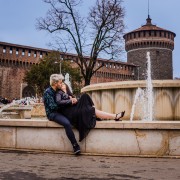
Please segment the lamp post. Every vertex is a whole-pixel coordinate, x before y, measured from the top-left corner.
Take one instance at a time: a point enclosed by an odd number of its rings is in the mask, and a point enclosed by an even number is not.
[[[61,71],[62,67],[61,69],[61,64],[63,60],[63,58],[60,54],[60,57],[59,62],[57,61],[54,62],[56,63],[60,63],[59,64],[59,71],[61,75]]]
[[[63,58],[60,54],[60,75],[61,73],[61,64],[63,60]]]

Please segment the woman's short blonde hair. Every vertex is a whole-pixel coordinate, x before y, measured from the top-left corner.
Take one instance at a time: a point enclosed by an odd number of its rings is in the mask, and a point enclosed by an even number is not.
[[[58,82],[60,80],[64,80],[64,76],[61,74],[52,74],[50,77],[50,84],[51,86]]]

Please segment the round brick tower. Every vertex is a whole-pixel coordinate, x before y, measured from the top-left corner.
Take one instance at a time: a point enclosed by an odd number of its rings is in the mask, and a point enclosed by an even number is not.
[[[127,62],[138,66],[135,73],[135,78],[141,80],[146,79],[146,75],[147,63],[146,55],[149,50],[150,54],[151,60],[151,65],[152,79],[172,79],[173,77],[172,56],[172,52],[174,48],[174,37],[177,35],[169,30],[163,29],[151,23],[151,19],[148,14],[148,18],[146,20],[146,24],[139,28],[135,30],[124,35],[125,43],[125,48],[127,52]]]

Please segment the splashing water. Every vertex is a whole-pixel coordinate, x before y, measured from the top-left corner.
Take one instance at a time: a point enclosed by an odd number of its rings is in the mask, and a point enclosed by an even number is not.
[[[10,117],[5,113],[3,111],[11,107],[15,106],[22,107],[32,105],[37,103],[37,99],[35,98],[25,97],[27,98],[25,98],[18,100],[14,100],[10,103],[6,105],[3,105],[0,109],[0,118],[6,119],[10,119]]]
[[[12,106],[15,105],[15,101],[12,102],[12,103],[5,105],[4,106],[0,108],[0,118],[7,119],[10,117],[3,114],[3,110],[7,109]]]
[[[151,74],[151,65],[150,52],[147,52],[147,62],[148,66],[147,71],[147,78],[146,82],[147,88],[146,87],[147,102],[148,103],[147,108],[147,118],[149,118],[145,120],[153,120],[153,103],[154,105],[153,100],[153,88]]]
[[[15,105],[16,104],[14,100],[13,102],[3,106],[3,107],[0,108],[0,113],[1,115],[2,111],[6,109]]]
[[[69,73],[66,73],[65,78],[65,82],[68,86],[71,92],[74,92],[72,90],[71,81],[70,83]]]
[[[139,107],[141,107],[139,112],[140,114],[141,120],[147,121],[151,121],[154,120],[153,106],[154,102],[153,97],[153,88],[151,76],[151,67],[150,52],[147,52],[147,76],[146,85],[146,89],[142,90],[144,89],[138,88],[136,91],[136,92],[132,108],[131,112],[130,121],[132,121],[134,116],[136,106],[139,105]]]
[[[136,92],[133,105],[132,108],[130,117],[130,121],[134,120],[133,119],[134,114],[135,110],[135,107],[138,100],[142,92],[142,89],[140,88],[139,87],[136,91]]]

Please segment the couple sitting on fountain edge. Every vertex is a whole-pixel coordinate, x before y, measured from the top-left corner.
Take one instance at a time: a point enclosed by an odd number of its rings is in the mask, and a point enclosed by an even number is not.
[[[74,153],[75,155],[80,154],[80,148],[78,144],[73,131],[72,130],[72,125],[78,130],[79,134],[79,140],[80,142],[88,135],[89,131],[95,127],[97,118],[101,120],[106,120],[115,119],[113,120],[118,121],[124,116],[125,112],[126,111],[123,111],[117,114],[114,114],[101,111],[95,108],[94,104],[91,98],[88,94],[83,93],[79,99],[79,100],[76,99],[71,92],[68,86],[63,82],[64,78],[63,75],[59,74],[52,74],[50,77],[50,87],[45,90],[43,98],[47,117],[50,121],[53,121],[61,125],[65,128],[66,134],[70,141],[73,147]]]

